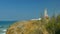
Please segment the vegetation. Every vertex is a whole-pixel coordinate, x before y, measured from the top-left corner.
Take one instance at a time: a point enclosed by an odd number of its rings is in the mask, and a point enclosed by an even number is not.
[[[47,25],[46,26],[47,29],[50,33],[55,34],[60,34],[60,15],[57,15],[57,17],[53,16],[51,17]]]
[[[54,16],[54,14],[51,18],[47,19],[42,18],[42,20],[32,20],[20,22],[18,22],[10,26],[7,31],[6,34],[60,34],[60,15]]]

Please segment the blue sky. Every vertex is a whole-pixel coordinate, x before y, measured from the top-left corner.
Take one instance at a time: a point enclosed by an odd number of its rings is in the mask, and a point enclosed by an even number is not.
[[[60,0],[0,0],[0,20],[8,20],[6,21],[11,20],[11,21],[14,20],[27,20],[35,18],[39,18],[42,12],[43,13],[44,13],[44,9],[47,8],[48,9],[48,13],[50,17],[53,13],[54,12],[56,12],[56,14],[60,13]]]

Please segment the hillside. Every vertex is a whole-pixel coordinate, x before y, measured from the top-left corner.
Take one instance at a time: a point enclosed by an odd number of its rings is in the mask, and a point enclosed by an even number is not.
[[[48,21],[43,19],[39,20],[31,20],[19,22],[13,23],[15,24],[9,25],[11,26],[7,29],[6,34],[60,34],[60,15],[59,15],[56,17],[52,16]]]
[[[10,27],[7,31],[7,34],[48,34],[48,32],[44,26],[45,25],[41,25],[41,21],[37,20],[30,20],[28,21],[18,22],[14,24],[11,26]]]

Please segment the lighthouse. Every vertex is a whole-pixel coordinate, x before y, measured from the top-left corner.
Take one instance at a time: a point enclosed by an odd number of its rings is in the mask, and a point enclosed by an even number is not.
[[[44,12],[44,22],[47,23],[49,22],[49,18],[47,9],[45,9]]]
[[[48,19],[48,16],[47,7],[44,11],[44,18]]]

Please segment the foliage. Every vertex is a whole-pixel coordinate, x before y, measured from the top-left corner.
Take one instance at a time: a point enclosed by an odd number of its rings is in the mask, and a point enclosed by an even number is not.
[[[60,34],[60,15],[56,15],[58,16],[56,18],[54,14],[51,18],[47,19],[42,18],[41,20],[32,20],[20,22],[14,24],[9,27],[7,31],[7,34]]]
[[[52,16],[46,26],[47,30],[51,33],[53,34],[57,34],[57,32],[60,34],[59,32],[60,30],[60,15],[57,15],[57,17],[53,16]]]

